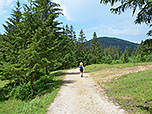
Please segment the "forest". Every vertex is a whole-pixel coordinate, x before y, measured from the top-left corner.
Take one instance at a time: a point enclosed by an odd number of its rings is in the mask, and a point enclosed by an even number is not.
[[[98,43],[98,37],[95,31],[93,34],[90,46],[89,45],[83,29],[80,30],[79,35],[76,35],[75,31],[73,26],[65,24],[56,19],[62,14],[62,9],[60,9],[60,5],[48,0],[36,0],[27,4],[21,5],[19,1],[17,2],[16,6],[12,11],[11,15],[3,26],[5,29],[5,33],[0,35],[0,80],[10,82],[4,86],[6,87],[0,88],[0,94],[1,92],[0,100],[7,99],[13,97],[24,100],[25,99],[32,99],[40,92],[35,85],[40,84],[43,80],[43,83],[47,82],[51,72],[56,70],[67,69],[78,67],[79,63],[83,61],[84,66],[94,64],[110,64],[129,63],[148,62],[152,61],[152,39],[148,39],[141,42],[133,51],[130,47],[126,47],[124,52],[122,52],[119,46],[111,46],[104,49],[102,45]]]

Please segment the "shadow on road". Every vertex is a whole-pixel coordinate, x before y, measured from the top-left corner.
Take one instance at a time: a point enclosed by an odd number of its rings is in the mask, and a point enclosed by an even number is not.
[[[66,73],[66,75],[73,75],[80,74],[80,72],[74,72],[70,73]]]
[[[83,76],[83,78],[88,78],[88,76]]]
[[[61,83],[63,83],[63,85],[66,85],[77,82],[74,80],[65,80]]]

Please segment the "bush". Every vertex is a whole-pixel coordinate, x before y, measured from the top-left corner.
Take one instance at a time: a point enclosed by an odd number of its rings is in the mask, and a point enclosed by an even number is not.
[[[49,76],[42,76],[40,79],[34,82],[34,95],[31,95],[31,87],[30,82],[21,84],[12,88],[10,94],[9,92],[9,97],[13,97],[17,99],[26,100],[34,98],[36,95],[40,95],[45,93],[52,90],[54,85],[53,82],[52,78]],[[50,85],[48,85],[48,83],[53,83]]]
[[[14,86],[14,83],[8,83],[10,84],[6,84],[4,87],[0,88],[0,101],[5,100],[7,100],[9,97],[9,95],[8,95]]]
[[[113,59],[112,64],[121,64],[124,63],[120,60],[114,60]]]
[[[12,97],[23,100],[30,97],[30,89],[31,91],[30,86],[27,82],[27,84],[25,83],[23,84],[22,84],[13,88],[10,93],[9,96],[10,97]]]
[[[46,76],[41,77],[40,79],[35,82],[34,83],[34,90],[36,93],[37,94],[41,94],[41,92],[44,92],[49,89],[50,90],[54,87],[50,88],[50,86],[54,86],[53,78],[49,76],[46,75]],[[51,85],[47,84],[49,83],[53,83]]]
[[[148,54],[150,55],[146,55],[142,58],[144,58],[145,62],[151,62],[152,60],[152,55]]]
[[[104,63],[109,64],[113,63],[112,62],[112,57],[109,55],[104,58],[105,59]]]
[[[136,63],[141,62],[140,58],[137,56],[133,57],[129,57],[129,62],[134,63]]]

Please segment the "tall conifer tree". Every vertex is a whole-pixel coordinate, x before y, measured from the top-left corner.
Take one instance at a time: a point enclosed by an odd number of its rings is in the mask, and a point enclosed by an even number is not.
[[[7,79],[16,81],[21,80],[22,80],[20,73],[20,71],[19,66],[20,68],[19,62],[17,58],[18,58],[19,52],[21,48],[22,38],[20,37],[21,35],[21,31],[20,29],[22,21],[23,17],[22,19],[21,7],[19,1],[17,1],[17,4],[14,10],[13,10],[10,19],[9,17],[7,22],[6,20],[6,25],[3,25],[5,29],[5,33],[1,38],[2,42],[0,44],[1,50],[2,48],[3,54],[2,52],[3,60],[2,66],[3,68],[2,79],[7,80]]]
[[[91,42],[90,51],[91,57],[90,55],[90,60],[92,64],[96,64],[101,62],[102,61],[103,53],[103,49],[102,45],[98,43],[98,40],[96,32],[93,33],[93,38]]]
[[[83,29],[81,29],[79,34],[77,46],[77,53],[76,51],[78,58],[77,56],[77,61],[78,65],[80,61],[81,63],[81,61],[86,64],[88,64],[88,43],[86,39],[86,37],[83,31]]]

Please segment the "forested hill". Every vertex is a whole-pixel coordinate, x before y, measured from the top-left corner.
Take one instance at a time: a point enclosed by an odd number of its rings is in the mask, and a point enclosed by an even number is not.
[[[100,42],[104,48],[111,46],[120,46],[120,49],[124,52],[126,46],[131,47],[132,51],[135,47],[136,49],[138,45],[139,44],[128,41],[116,38],[110,37],[99,37],[98,40],[99,44]],[[91,41],[92,40],[88,41],[89,42],[89,46],[90,48]]]

